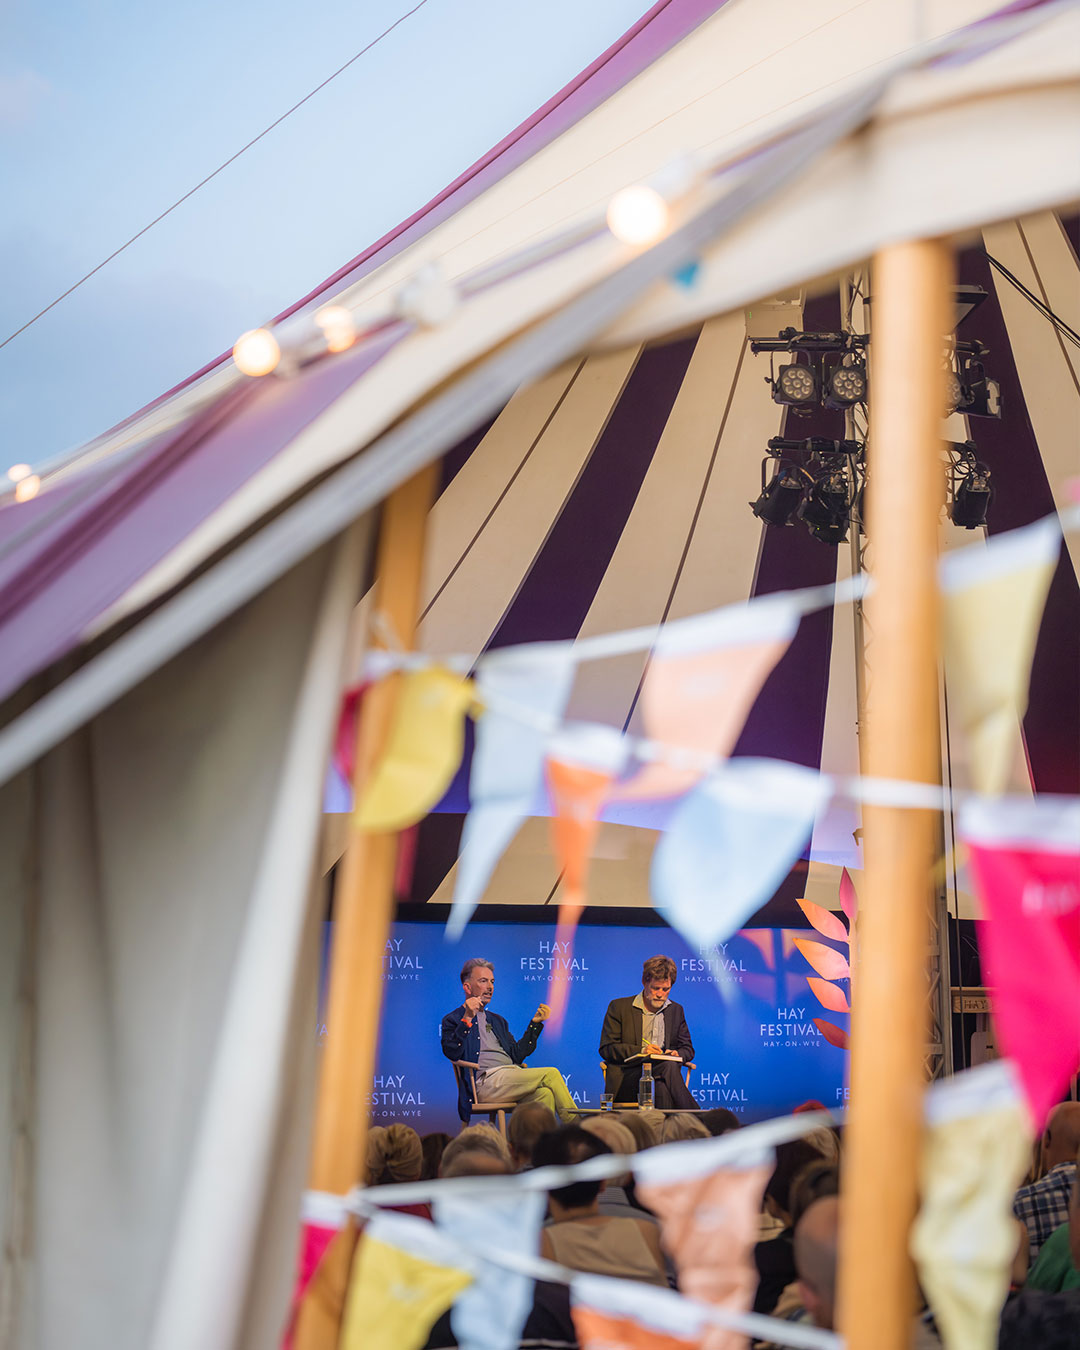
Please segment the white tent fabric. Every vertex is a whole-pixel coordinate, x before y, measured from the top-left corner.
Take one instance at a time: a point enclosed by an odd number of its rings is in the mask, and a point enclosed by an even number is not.
[[[4,1215],[4,1350],[137,1350],[220,1346],[266,1347],[280,1329],[289,1292],[313,1081],[319,928],[324,902],[315,867],[320,790],[338,706],[347,628],[367,550],[369,521],[313,556],[0,792],[1,984],[9,1010],[19,988],[18,1018],[0,1018],[5,1117],[16,1149],[0,1173]],[[14,1075],[20,1043],[33,1059]]]

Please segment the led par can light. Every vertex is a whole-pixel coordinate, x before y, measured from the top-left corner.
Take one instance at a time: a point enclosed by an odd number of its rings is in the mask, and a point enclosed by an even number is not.
[[[806,364],[793,363],[780,368],[773,386],[773,398],[776,403],[792,406],[802,406],[818,401],[820,396],[820,382],[816,369]]]
[[[828,377],[825,401],[825,406],[834,409],[844,410],[866,401],[868,386],[866,367],[860,363],[847,365],[839,364],[832,369]]]

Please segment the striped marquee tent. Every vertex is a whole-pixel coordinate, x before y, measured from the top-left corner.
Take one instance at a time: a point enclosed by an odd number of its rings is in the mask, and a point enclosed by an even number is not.
[[[854,558],[795,529],[766,529],[750,512],[766,442],[784,428],[747,334],[869,325],[867,257],[892,240],[943,235],[957,239],[959,279],[989,293],[968,321],[1003,389],[1004,415],[949,432],[974,439],[997,484],[990,533],[1027,523],[1059,507],[1078,463],[1080,293],[1076,241],[1079,11],[1072,3],[923,3],[916,31],[888,1],[659,0],[621,40],[444,192],[274,322],[283,358],[274,376],[250,380],[224,357],[74,455],[47,466],[32,500],[0,500],[0,1063],[5,1131],[0,1180],[6,1322],[17,1346],[265,1346],[280,1323],[310,1125],[314,951],[324,872],[340,854],[344,787],[325,771],[342,688],[357,677],[376,507],[396,486],[438,457],[442,484],[429,520],[419,646],[437,655],[656,624],[748,597],[843,577]],[[854,615],[842,608],[809,616],[753,708],[736,750],[846,772],[858,767]],[[1075,793],[1080,775],[1080,596],[1072,536],[1053,580],[1015,762],[1018,789]],[[589,896],[596,905],[646,905],[646,862],[663,817],[644,812],[604,823]],[[761,917],[787,923],[797,894],[832,903],[841,866],[859,867],[856,817],[838,809],[818,821],[808,856]],[[421,828],[410,899],[443,901],[450,895],[467,789],[466,771]],[[484,899],[543,905],[556,899],[556,873],[541,818],[526,822]],[[580,668],[570,715],[634,728],[642,659],[624,657]],[[671,196],[671,229],[648,249],[621,244],[603,224],[613,192],[652,179]],[[361,339],[333,354],[313,318],[329,302],[348,307]],[[819,410],[795,434],[842,436],[842,414]],[[964,783],[964,746],[944,735],[943,773]],[[943,524],[946,549],[972,536]]]

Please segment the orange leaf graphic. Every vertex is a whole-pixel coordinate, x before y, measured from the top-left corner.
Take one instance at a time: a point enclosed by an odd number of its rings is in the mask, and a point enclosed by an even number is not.
[[[849,1041],[847,1033],[842,1029],[822,1019],[814,1019],[814,1024],[829,1043],[838,1048],[847,1049]]]
[[[839,891],[839,897],[842,910],[849,919],[850,924],[854,924],[858,913],[858,900],[854,885],[848,871],[844,867],[842,874]]]
[[[822,943],[796,938],[795,945],[816,972],[827,980],[834,980],[848,977],[850,973],[849,963],[843,955]]]
[[[830,982],[808,975],[807,980],[809,987],[823,1007],[831,1011],[844,1013],[850,1011],[850,1007],[847,997],[842,989]]]
[[[830,911],[815,903],[801,897],[797,902],[811,924],[818,932],[827,937],[846,942],[848,938],[848,932],[843,923]]]

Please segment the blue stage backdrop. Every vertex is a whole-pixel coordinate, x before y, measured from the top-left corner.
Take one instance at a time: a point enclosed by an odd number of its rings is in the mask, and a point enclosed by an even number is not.
[[[580,926],[570,955],[555,949],[555,925],[473,922],[463,943],[448,945],[438,922],[397,922],[384,959],[385,994],[382,1035],[371,1099],[375,1123],[406,1122],[421,1132],[459,1129],[452,1065],[440,1054],[439,1031],[442,1016],[462,1001],[459,971],[466,956],[479,955],[493,962],[495,976],[493,1008],[507,1017],[514,1035],[520,1036],[546,992],[553,962],[569,960],[572,981],[568,1013],[560,1034],[545,1026],[529,1065],[559,1067],[576,1102],[597,1108],[603,1084],[597,1050],[604,1013],[610,999],[639,992],[642,961],[660,952],[673,957],[679,972],[672,996],[683,1005],[695,1047],[697,1070],[691,1077],[691,1090],[703,1107],[727,1106],[746,1123],[784,1114],[809,1097],[831,1106],[843,1102],[846,1054],[828,1043],[813,1023],[817,1017],[847,1028],[847,1017],[823,1010],[806,984],[811,968],[794,944],[795,937],[819,937],[805,930],[757,929],[742,931],[715,950],[691,950],[666,927]],[[718,982],[723,972],[730,981],[730,1002],[723,997]]]

